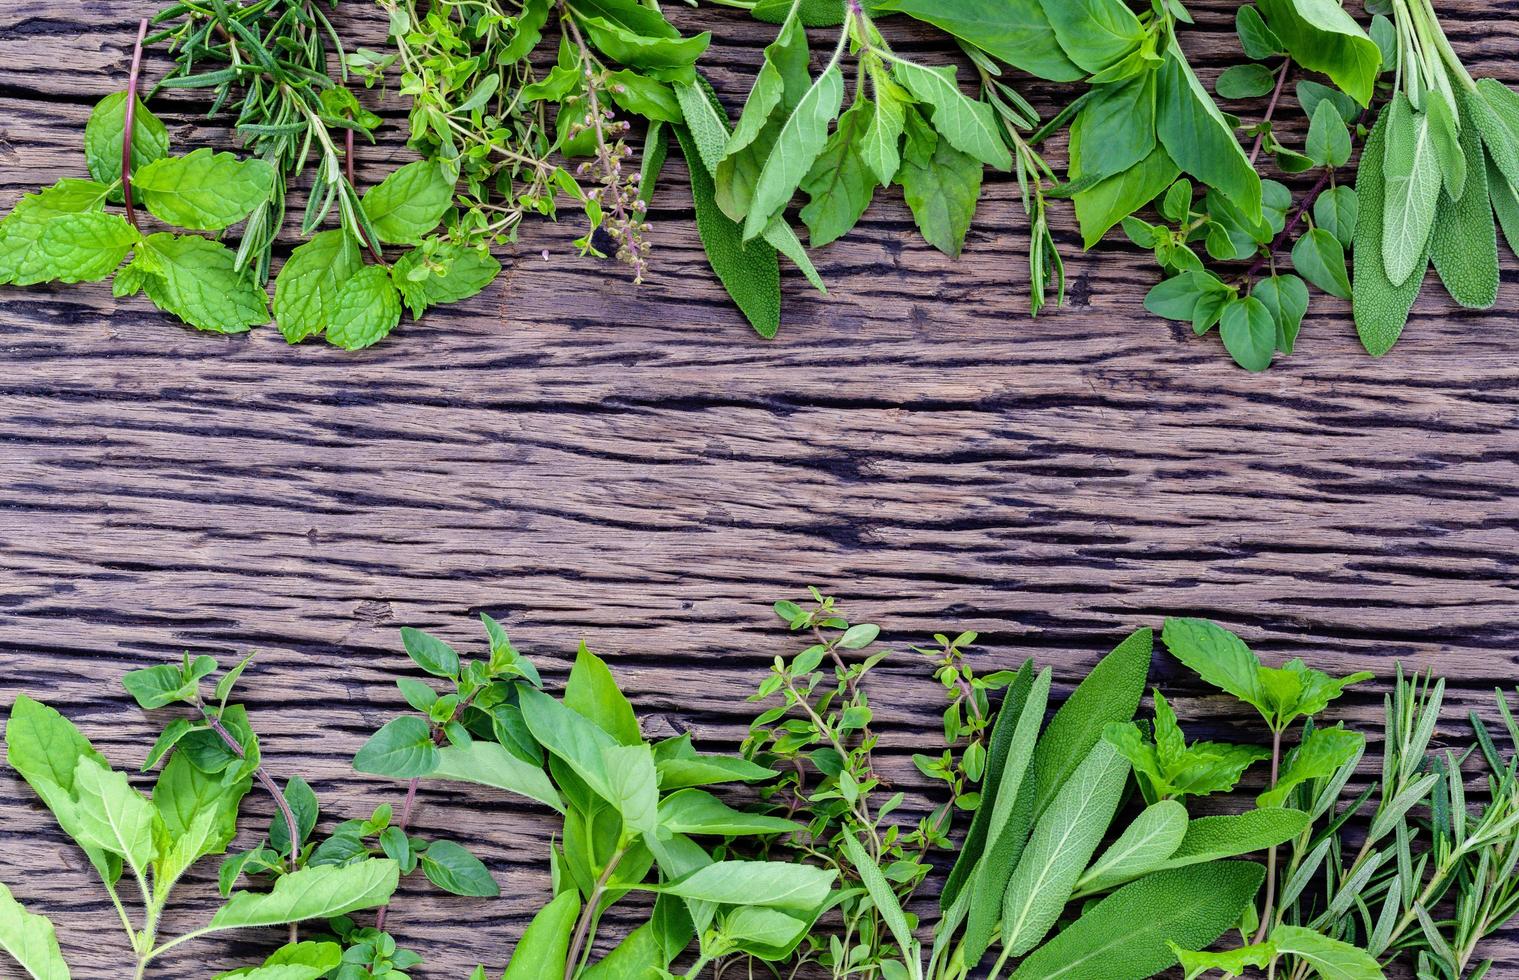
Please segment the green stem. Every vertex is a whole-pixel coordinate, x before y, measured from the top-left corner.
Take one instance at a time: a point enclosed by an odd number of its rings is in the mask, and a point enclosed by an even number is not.
[[[1259,929],[1253,941],[1257,944],[1263,942],[1270,928],[1274,912],[1278,855],[1278,847],[1274,845],[1269,849],[1266,879],[1266,891]],[[1270,786],[1274,789],[1278,781],[1280,768],[1282,733],[1281,729],[1275,729],[1273,735]]]
[[[577,972],[584,954],[589,952],[588,936],[592,920],[597,914],[597,908],[611,878],[627,851],[627,847],[621,847],[613,854],[594,886],[580,914],[568,952],[563,980],[572,980]]]

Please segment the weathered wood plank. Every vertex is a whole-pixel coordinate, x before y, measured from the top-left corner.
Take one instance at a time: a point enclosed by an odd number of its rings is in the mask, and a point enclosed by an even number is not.
[[[1172,612],[1214,616],[1241,630],[1269,657],[1305,656],[1334,668],[1434,665],[1458,681],[1440,738],[1460,743],[1465,711],[1515,675],[1519,578],[1519,338],[1511,311],[1458,312],[1429,290],[1396,352],[1377,362],[1361,353],[1343,305],[1319,298],[1296,353],[1260,378],[1230,368],[1214,338],[1195,339],[1139,312],[1150,263],[1118,241],[1080,257],[1069,222],[1059,232],[1073,254],[1071,307],[1031,322],[1024,314],[1023,223],[1012,183],[994,178],[961,262],[948,260],[917,240],[898,196],[880,201],[854,236],[817,254],[833,293],[824,299],[787,273],[787,327],[773,344],[753,339],[704,268],[677,160],[653,206],[659,241],[650,282],[635,291],[618,270],[569,255],[570,227],[534,226],[496,287],[357,357],[321,347],[288,348],[272,330],[227,340],[174,329],[139,299],[117,302],[103,286],[5,291],[0,309],[1,496],[0,700],[40,693],[80,723],[119,766],[138,763],[155,726],[120,695],[120,672],[190,649],[223,657],[262,651],[244,686],[273,768],[310,778],[335,821],[400,798],[394,783],[353,775],[346,763],[361,740],[402,704],[388,678],[405,668],[395,629],[412,624],[477,647],[474,613],[492,613],[559,679],[581,636],[608,655],[639,706],[716,744],[733,744],[765,663],[791,648],[764,607],[812,581],[846,596],[902,649],[939,627],[980,629],[987,669],[1033,655],[1058,666],[1063,690],[1125,631]],[[79,133],[92,101],[121,86],[132,25],[153,4],[47,1],[0,12],[0,207],[34,186],[80,170]],[[429,957],[428,976],[461,976],[480,958],[499,966],[543,891],[547,814],[488,791],[423,789],[419,829],[475,841],[506,890],[496,903],[443,898],[409,885],[390,923]],[[18,779],[0,770],[0,879],[59,921],[78,976],[114,976],[122,951],[86,869]],[[933,746],[939,696],[906,655],[883,673],[876,695],[890,773],[917,788],[907,753]],[[1473,69],[1514,81],[1519,3],[1442,5]],[[735,105],[769,31],[727,11],[671,9],[686,26],[715,29],[714,78]],[[1203,732],[1249,738],[1242,719],[1159,658],[1157,675]],[[1189,39],[1208,78],[1234,57],[1233,3],[1209,3]],[[160,976],[191,976],[246,961],[277,940],[256,935],[240,946],[212,943],[165,961]],[[223,140],[226,133],[178,99],[163,112],[179,141]],[[364,159],[366,181],[405,156],[393,129]],[[352,2],[342,8],[362,43],[381,42],[376,9]],[[1380,693],[1352,695],[1345,716],[1375,725]],[[950,54],[926,34],[892,24],[905,49]],[[1494,946],[1502,976],[1519,968],[1514,934]],[[1031,84],[1035,104],[1049,109],[1060,90]],[[1506,256],[1505,300],[1519,267]],[[204,872],[184,892],[209,895]],[[204,904],[167,924],[193,925]]]

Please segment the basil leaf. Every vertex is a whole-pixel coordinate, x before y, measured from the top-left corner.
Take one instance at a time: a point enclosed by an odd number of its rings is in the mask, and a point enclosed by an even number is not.
[[[464,745],[446,745],[437,748],[437,765],[428,775],[433,778],[472,783],[512,792],[545,804],[559,812],[564,813],[564,803],[543,770],[524,761],[498,743],[481,740],[476,740]]]
[[[1362,106],[1369,105],[1382,63],[1381,51],[1337,0],[1257,0],[1266,21],[1297,62],[1308,69],[1326,74]]]
[[[1044,12],[1053,28],[1060,46],[1073,62],[1088,73],[1098,73],[1118,63],[1141,45],[1145,35],[1144,28],[1134,13],[1120,0],[1041,0]]]
[[[276,878],[272,890],[264,893],[237,892],[214,915],[203,931],[210,932],[236,928],[273,926],[317,918],[330,918],[385,904],[399,882],[399,868],[393,860],[370,859],[355,864],[303,868]]]
[[[1251,221],[1261,218],[1261,181],[1237,140],[1232,126],[1208,96],[1173,38],[1167,47],[1158,78],[1157,103],[1157,134],[1166,151],[1182,170],[1226,195]]]
[[[874,10],[900,12],[937,27],[1026,72],[1048,80],[1067,82],[1081,79],[1085,72],[1068,57],[1056,40],[1055,31],[1040,0],[878,0],[872,6]]]
[[[853,228],[870,203],[876,185],[858,148],[864,128],[873,123],[876,115],[871,102],[863,101],[855,104],[840,117],[837,125],[801,186],[809,200],[799,215],[808,228],[812,247],[816,248],[833,242]]]
[[[542,980],[564,976],[570,939],[580,912],[581,905],[579,896],[573,889],[558,894],[536,914],[512,952],[501,980]]]
[[[956,79],[956,69],[951,66],[927,67],[908,62],[893,62],[892,70],[894,75],[915,99],[932,107],[931,120],[934,128],[957,149],[996,169],[1009,170],[1012,165],[1011,154],[999,133],[994,111],[987,103],[970,99],[961,92]]]
[[[419,859],[421,867],[428,880],[448,893],[469,897],[494,897],[500,894],[499,886],[481,861],[459,844],[449,840],[433,840]]]

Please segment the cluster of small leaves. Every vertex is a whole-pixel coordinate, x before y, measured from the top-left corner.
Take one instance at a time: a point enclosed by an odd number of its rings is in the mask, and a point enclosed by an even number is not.
[[[949,702],[943,713],[945,749],[937,756],[914,754],[913,761],[918,770],[931,779],[944,782],[951,793],[951,803],[957,810],[974,811],[981,801],[978,787],[984,775],[987,756],[987,744],[995,714],[992,697],[1015,678],[1015,672],[999,671],[983,676],[977,675],[965,652],[979,637],[974,631],[964,631],[952,638],[944,634],[934,634],[935,648],[917,647],[913,651],[930,659],[935,666],[934,677],[944,686]],[[935,815],[928,825],[935,827],[948,825],[946,813]]]

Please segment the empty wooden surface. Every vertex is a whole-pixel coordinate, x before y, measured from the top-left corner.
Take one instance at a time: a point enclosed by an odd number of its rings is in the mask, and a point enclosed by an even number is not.
[[[1138,304],[1155,273],[1147,258],[1116,239],[1083,256],[1067,221],[1071,301],[1036,321],[1026,317],[1023,219],[1009,178],[992,178],[961,261],[948,261],[917,238],[898,194],[882,195],[855,235],[815,256],[832,294],[821,298],[788,271],[782,336],[767,344],[750,333],[703,265],[678,160],[653,203],[658,246],[648,283],[633,289],[621,269],[572,255],[572,226],[534,225],[495,286],[361,354],[284,343],[271,327],[230,340],[181,330],[138,298],[117,302],[106,285],[0,290],[0,704],[29,691],[71,716],[119,767],[136,767],[163,717],[146,717],[121,695],[121,672],[191,651],[224,659],[260,652],[242,687],[274,773],[305,775],[324,800],[324,826],[401,797],[397,783],[353,774],[348,763],[363,738],[404,704],[389,679],[408,668],[396,630],[417,625],[478,652],[480,611],[490,612],[557,682],[581,638],[605,654],[656,732],[691,727],[708,746],[733,745],[767,661],[793,648],[766,606],[817,583],[902,651],[874,688],[892,770],[912,786],[906,753],[935,744],[940,693],[905,647],[941,627],[982,631],[977,666],[995,670],[1031,654],[1054,666],[1063,689],[1126,631],[1170,614],[1210,615],[1240,630],[1269,660],[1301,655],[1324,667],[1390,672],[1394,659],[1450,673],[1455,685],[1441,739],[1465,739],[1464,711],[1514,679],[1519,636],[1519,341],[1514,260],[1506,253],[1500,311],[1465,313],[1428,288],[1399,347],[1380,361],[1361,352],[1343,303],[1317,295],[1297,352],[1260,377],[1235,369],[1217,342],[1145,315]],[[0,205],[82,167],[81,127],[94,100],[122,87],[135,22],[153,3],[45,0],[0,10]],[[428,960],[421,977],[462,977],[477,960],[499,967],[545,891],[549,813],[486,789],[424,787],[416,827],[476,845],[504,887],[494,902],[438,896],[422,882],[403,885],[389,924]],[[84,863],[18,777],[0,769],[0,880],[57,921],[77,977],[119,977],[125,946]],[[1440,5],[1472,70],[1518,83],[1519,4],[1464,0]],[[735,12],[668,6],[679,25],[714,30],[713,75],[730,106],[740,101],[769,31]],[[191,978],[249,961],[279,940],[271,933],[186,946],[154,975]],[[1237,54],[1231,2],[1200,3],[1188,42],[1208,78]],[[1156,673],[1200,731],[1255,737],[1159,654]],[[178,144],[226,143],[224,126],[180,100],[160,107]],[[404,158],[392,101],[389,125],[360,172],[367,181]],[[354,0],[337,17],[360,43],[384,43],[376,8]],[[206,915],[214,866],[193,876],[171,931]],[[1369,685],[1350,697],[1342,716],[1373,722],[1383,688]],[[891,27],[908,51],[950,53],[927,32]],[[1492,946],[1504,977],[1519,969],[1515,934]],[[1026,86],[1047,109],[1061,90]]]

